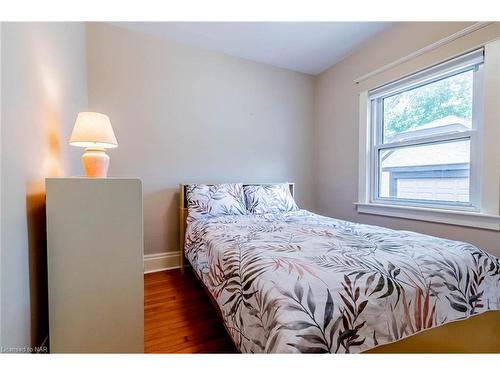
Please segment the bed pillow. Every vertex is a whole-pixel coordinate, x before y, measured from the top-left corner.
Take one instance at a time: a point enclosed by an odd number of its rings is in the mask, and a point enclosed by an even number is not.
[[[187,222],[206,217],[214,217],[226,215],[243,215],[247,214],[245,199],[243,191],[243,185],[239,183],[231,183],[229,184],[218,184],[212,185],[194,184],[186,186],[186,193],[188,213]]]
[[[245,196],[247,209],[250,213],[255,214],[273,213],[294,211],[299,209],[291,194],[288,183],[283,183],[281,184],[253,185],[248,185],[244,187]]]

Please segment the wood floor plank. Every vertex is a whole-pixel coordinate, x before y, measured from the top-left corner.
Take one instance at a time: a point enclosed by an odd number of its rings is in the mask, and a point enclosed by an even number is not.
[[[179,270],[171,270],[144,275],[144,282],[145,288],[144,292],[145,302],[144,316],[145,320],[145,353],[235,353],[236,351],[232,342],[219,319],[215,310],[205,292],[190,269],[182,275]]]

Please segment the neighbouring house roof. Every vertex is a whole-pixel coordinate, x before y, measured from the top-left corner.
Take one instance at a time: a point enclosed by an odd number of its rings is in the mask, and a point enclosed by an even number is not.
[[[404,147],[386,152],[382,151],[382,156],[381,161],[383,169],[394,167],[436,165],[449,164],[470,163],[470,146],[469,141],[456,141],[452,142],[421,146]],[[424,125],[420,126],[416,129],[411,129],[397,134],[391,141],[399,141],[436,134],[460,132],[471,128],[470,121],[464,118],[460,118],[455,116],[448,116]]]

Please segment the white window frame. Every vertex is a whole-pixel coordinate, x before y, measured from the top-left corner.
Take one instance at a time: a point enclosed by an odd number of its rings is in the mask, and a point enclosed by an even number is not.
[[[500,185],[500,151],[497,142],[492,142],[490,137],[500,137],[500,126],[498,104],[494,101],[500,99],[500,41],[487,44],[481,48],[446,61],[380,87],[360,94],[360,103],[359,186],[357,208],[358,212],[475,227],[500,230],[499,201]],[[378,193],[378,153],[380,149],[448,141],[470,138],[471,149],[470,172],[470,203],[462,203],[381,198]],[[472,130],[458,133],[436,135],[413,140],[396,142],[384,145],[381,140],[382,122],[379,117],[383,98],[469,70],[474,66],[478,67],[474,74],[472,122]]]
[[[372,134],[371,201],[375,203],[396,204],[400,205],[435,208],[480,211],[480,191],[478,187],[480,183],[480,177],[477,172],[480,168],[480,161],[472,150],[477,150],[481,140],[482,122],[477,119],[478,115],[482,112],[483,100],[483,48],[425,70],[405,79],[396,81],[387,88],[385,87],[369,92]],[[460,140],[469,140],[471,149],[470,156],[470,199],[468,203],[432,201],[388,198],[380,197],[380,175],[379,154],[381,150],[412,146],[420,146],[439,143],[444,143]],[[421,137],[410,140],[387,143],[383,143],[383,100],[388,97],[466,72],[473,70],[473,81],[472,126],[471,130],[458,133],[452,133]]]

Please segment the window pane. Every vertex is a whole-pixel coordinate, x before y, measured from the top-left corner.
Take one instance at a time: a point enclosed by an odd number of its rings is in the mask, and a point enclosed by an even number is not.
[[[435,201],[458,203],[470,203],[469,179],[470,173],[470,140],[460,140],[460,141],[394,148],[379,151],[379,197],[386,198],[408,200]]]
[[[383,101],[383,143],[407,140],[437,134],[470,130],[472,117],[473,71],[469,70],[465,72],[382,99]]]

